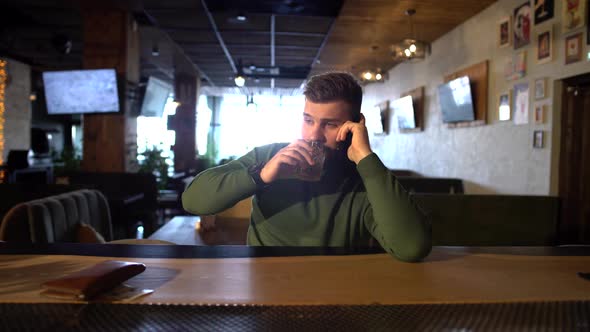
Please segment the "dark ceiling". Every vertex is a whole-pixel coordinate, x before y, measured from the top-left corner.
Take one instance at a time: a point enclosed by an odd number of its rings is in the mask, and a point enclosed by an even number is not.
[[[233,78],[239,71],[247,75],[246,89],[296,91],[310,74],[331,70],[347,70],[357,74],[367,66],[377,66],[386,70],[398,64],[390,57],[388,46],[413,34],[423,40],[431,42],[488,6],[496,0],[447,0],[444,5],[435,0],[337,0],[321,1],[299,0],[167,0],[134,0],[120,1],[110,0],[110,5],[131,10],[139,24],[141,52],[141,75],[143,80],[152,75],[168,80],[173,80],[175,70],[195,70],[200,73],[202,86],[212,94],[235,89]],[[32,65],[36,70],[77,69],[82,67],[82,49],[83,45],[81,7],[93,1],[73,0],[54,1],[34,0],[0,0],[0,56],[8,56]],[[417,12],[414,18],[414,32],[410,28],[404,11],[413,7]],[[63,46],[68,39],[72,44],[70,52],[64,55]],[[101,6],[109,6],[109,2],[101,1]],[[152,55],[155,48],[159,55]]]

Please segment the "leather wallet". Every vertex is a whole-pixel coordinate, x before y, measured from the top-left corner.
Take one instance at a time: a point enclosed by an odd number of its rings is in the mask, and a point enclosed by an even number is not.
[[[126,280],[142,272],[146,269],[145,265],[141,263],[122,261],[105,261],[92,266],[70,274],[66,276],[43,283],[42,286],[45,289],[44,294],[49,296],[54,295],[70,296],[77,299],[83,300],[87,300],[91,299],[102,292],[112,289]]]

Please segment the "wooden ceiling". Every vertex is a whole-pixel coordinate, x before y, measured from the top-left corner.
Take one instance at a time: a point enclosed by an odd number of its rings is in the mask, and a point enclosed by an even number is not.
[[[431,43],[460,24],[489,6],[497,0],[447,0],[443,2],[435,0],[399,0],[395,1],[381,0],[347,0],[344,5],[335,23],[331,33],[317,63],[313,67],[312,74],[323,72],[329,70],[340,70],[351,71],[357,74],[373,63],[384,70],[388,70],[397,64],[390,56],[390,45],[412,36],[409,18],[404,12],[409,9],[415,9],[416,13],[412,18],[412,22],[415,38]],[[371,50],[373,45],[378,47],[375,51]]]
[[[377,66],[386,71],[397,64],[390,56],[390,45],[412,36],[428,42],[433,41],[496,1],[494,0],[448,0],[443,3],[433,0],[327,0],[323,1],[301,0],[135,0],[111,1],[106,4],[132,10],[140,25],[141,51],[141,71],[143,80],[152,75],[169,80],[173,79],[175,71],[195,70],[201,73],[202,86],[209,87],[209,91],[235,89],[233,78],[238,70],[254,70],[246,82],[247,87],[258,92],[271,87],[281,91],[297,91],[308,75],[331,70],[344,70],[358,73],[368,66]],[[83,0],[48,1],[44,0],[0,0],[0,56],[7,56],[30,64],[40,70],[81,68],[81,59],[83,46],[80,9]],[[67,55],[56,51],[56,36],[68,36],[72,43],[71,52]],[[414,32],[410,27],[408,17],[403,13],[408,9],[416,9],[416,14],[412,17]],[[238,14],[247,16],[246,22],[237,20]],[[159,52],[158,57],[152,54],[155,46]],[[272,68],[279,69],[278,75]]]

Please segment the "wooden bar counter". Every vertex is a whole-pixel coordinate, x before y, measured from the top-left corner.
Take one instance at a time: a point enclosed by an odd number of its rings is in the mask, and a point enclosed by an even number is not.
[[[385,254],[349,254],[345,251],[331,253],[311,248],[254,248],[238,246],[220,247],[133,245],[80,245],[70,244],[35,246],[4,244],[0,244],[0,302],[23,303],[61,302],[39,296],[40,283],[108,259],[127,260],[145,263],[148,269],[128,282],[135,286],[155,289],[154,293],[135,300],[136,303],[167,304],[322,305],[336,305],[470,303],[590,300],[590,281],[579,276],[578,272],[590,272],[589,247],[557,248],[476,248],[437,247],[425,261],[420,263],[403,263]],[[276,257],[281,251],[288,256]]]

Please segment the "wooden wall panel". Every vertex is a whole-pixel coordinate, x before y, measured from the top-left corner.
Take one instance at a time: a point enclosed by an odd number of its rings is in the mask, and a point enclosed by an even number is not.
[[[120,87],[119,94],[121,112],[117,114],[100,114],[84,115],[83,121],[84,127],[82,169],[86,171],[107,172],[123,172],[131,170],[136,163],[136,152],[136,135],[128,135],[129,126],[136,122],[129,115],[129,104],[126,99],[125,89],[128,76],[127,70],[139,66],[139,55],[135,51],[131,58],[128,54],[128,41],[138,32],[132,28],[133,22],[128,12],[115,10],[88,9],[83,13],[84,25],[84,38],[83,65],[85,69],[115,68],[117,75],[117,80]]]
[[[175,94],[176,100],[180,102],[180,106],[177,108],[176,113],[173,117],[173,128],[176,132],[174,151],[174,163],[175,171],[180,172],[196,166],[196,114],[197,98],[199,86],[198,76],[179,73],[176,73],[175,82]]]

